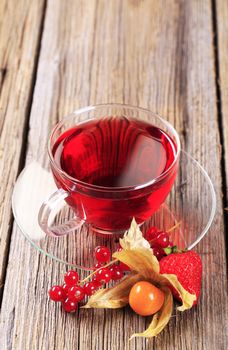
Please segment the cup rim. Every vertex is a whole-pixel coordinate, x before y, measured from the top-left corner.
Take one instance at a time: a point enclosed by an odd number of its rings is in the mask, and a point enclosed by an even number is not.
[[[78,184],[84,187],[95,190],[108,192],[129,191],[139,190],[144,188],[155,184],[166,176],[173,168],[179,159],[181,148],[179,135],[175,128],[171,124],[156,113],[153,112],[148,109],[143,108],[126,104],[114,103],[109,103],[103,104],[92,105],[78,109],[66,116],[59,122],[55,126],[52,130],[50,136],[48,140],[48,153],[50,161],[55,170],[59,172],[63,177],[69,180],[75,184]],[[112,108],[113,107],[125,108],[127,109],[136,110],[144,113],[151,114],[162,122],[172,133],[175,137],[176,146],[177,148],[174,160],[168,168],[163,173],[149,181],[139,185],[115,187],[100,186],[84,182],[73,177],[68,174],[57,165],[52,154],[51,143],[52,140],[56,131],[64,124],[66,120],[78,115],[97,109],[108,108],[108,107]]]

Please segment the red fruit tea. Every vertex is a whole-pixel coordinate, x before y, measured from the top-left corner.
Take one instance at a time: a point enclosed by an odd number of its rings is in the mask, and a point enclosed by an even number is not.
[[[176,144],[166,132],[144,121],[122,117],[105,117],[100,119],[93,119],[79,124],[63,133],[54,144],[52,151],[55,162],[59,168],[72,178],[66,177],[53,169],[55,180],[58,186],[71,192],[71,196],[67,201],[81,217],[86,216],[86,221],[96,228],[106,231],[113,231],[127,229],[134,216],[139,224],[146,220],[163,202],[170,190],[175,178],[177,169],[177,162],[170,168],[176,157]]]

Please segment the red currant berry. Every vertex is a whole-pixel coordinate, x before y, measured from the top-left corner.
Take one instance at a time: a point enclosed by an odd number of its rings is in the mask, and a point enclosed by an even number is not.
[[[67,272],[64,277],[64,280],[67,285],[76,285],[79,279],[79,276],[77,272],[73,270],[71,270]]]
[[[153,242],[153,243],[162,247],[163,248],[164,248],[168,247],[170,243],[169,241],[169,237],[168,233],[167,233],[163,231],[159,231],[157,236],[156,238]]]
[[[78,307],[78,303],[68,298],[66,300],[62,302],[62,306],[65,311],[68,312],[72,312],[76,311]]]
[[[95,293],[95,292],[98,288],[97,282],[95,281],[91,282],[87,282],[84,286],[83,288],[86,295],[89,296],[90,296]]]
[[[85,296],[85,292],[83,288],[77,285],[78,286],[72,286],[68,291],[68,296],[72,301],[79,302],[83,300]]]
[[[145,237],[148,241],[150,241],[154,239],[155,238],[156,238],[158,231],[157,227],[153,226],[154,227],[150,227],[147,231]]]
[[[67,296],[68,292],[68,291],[71,287],[71,285],[67,285],[65,282],[62,286],[62,288]]]
[[[153,253],[159,261],[165,256],[165,253],[161,246],[156,246],[158,245],[152,247],[153,251]]]
[[[119,266],[119,268],[123,271],[130,271],[130,269],[127,265],[122,262],[120,262],[118,266]]]
[[[95,253],[95,257],[97,261],[101,263],[105,263],[109,261],[111,256],[111,253],[109,248],[104,246],[98,246],[97,248],[96,246]]]
[[[94,276],[93,274],[92,281],[96,286],[97,289],[101,287],[102,285],[102,283],[101,282],[97,280],[96,273]]]
[[[54,286],[53,285],[49,291],[49,293],[50,299],[56,302],[59,302],[65,300],[66,296],[66,295],[62,287],[57,285]]]
[[[102,283],[96,280],[93,280],[93,282],[96,287],[96,289],[99,289],[102,285]]]
[[[104,265],[102,263],[98,262],[94,265],[93,269],[94,271],[102,267]]]
[[[96,274],[96,281],[103,283],[108,283],[111,279],[111,273],[109,269],[104,267],[105,268],[100,269]]]
[[[123,276],[123,270],[117,265],[115,265],[110,268],[111,276],[112,280],[116,281],[122,278]]]

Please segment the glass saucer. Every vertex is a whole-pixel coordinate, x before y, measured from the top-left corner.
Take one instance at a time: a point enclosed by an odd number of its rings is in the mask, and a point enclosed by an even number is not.
[[[95,263],[93,254],[96,246],[103,245],[110,247],[113,253],[118,247],[119,237],[116,235],[100,235],[92,231],[89,225],[85,224],[78,230],[68,235],[57,238],[48,236],[40,229],[37,218],[39,209],[42,202],[50,196],[56,189],[51,173],[46,170],[37,162],[31,162],[22,172],[18,178],[14,188],[12,199],[12,206],[15,219],[21,231],[28,241],[39,251],[54,260],[79,269],[90,271]],[[181,151],[178,175],[172,190],[166,200],[156,213],[140,227],[144,234],[149,226],[156,226],[161,230],[168,230],[174,227],[170,232],[170,238],[174,244],[182,248],[186,248],[191,249],[196,246],[208,231],[214,218],[216,207],[216,201],[215,192],[211,181],[207,173],[197,161],[184,151]],[[72,218],[74,214],[67,204],[65,203],[57,216],[53,219],[56,224],[62,222],[66,219]]]

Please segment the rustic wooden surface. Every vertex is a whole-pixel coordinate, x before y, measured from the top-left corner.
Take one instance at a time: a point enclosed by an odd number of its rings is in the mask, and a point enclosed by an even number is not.
[[[1,85],[1,132],[0,164],[2,173],[0,198],[1,240],[0,260],[1,276],[5,277],[1,310],[0,343],[2,349],[106,349],[198,349],[211,350],[228,348],[227,321],[227,286],[224,233],[224,219],[225,173],[228,148],[221,159],[221,140],[227,142],[227,49],[228,45],[227,10],[222,0],[217,2],[202,0],[185,1],[127,0],[74,0],[20,1],[13,4],[5,1],[1,1],[1,44],[0,59],[2,76]],[[172,318],[166,330],[154,340],[136,339],[128,343],[129,335],[136,330],[144,330],[147,321],[136,316],[128,309],[114,311],[94,310],[81,310],[76,316],[63,314],[56,305],[48,301],[47,292],[51,284],[56,283],[66,270],[64,266],[54,262],[35,251],[24,239],[15,223],[11,224],[10,198],[13,184],[18,171],[23,164],[34,158],[46,166],[48,161],[45,153],[47,137],[54,124],[65,115],[78,107],[104,102],[122,102],[149,108],[165,116],[179,130],[183,147],[202,163],[211,177],[217,193],[217,213],[211,230],[197,248],[202,254],[204,269],[202,297],[198,307]],[[12,69],[6,70],[6,62],[12,62]],[[24,31],[24,37],[20,45],[20,34]],[[18,29],[13,36],[13,23]],[[220,73],[221,84],[217,81]],[[222,104],[217,100],[221,96]]]
[[[217,72],[218,78],[217,85],[218,83],[219,113],[221,134],[223,146],[222,159],[223,182],[224,194],[224,206],[228,209],[228,169],[228,108],[228,76],[227,72],[228,62],[228,40],[226,40],[227,35],[228,31],[228,1],[217,0],[215,10],[217,21]],[[228,210],[226,213],[226,224],[228,224]]]
[[[12,228],[11,197],[13,185],[24,158],[26,133],[28,119],[29,115],[36,69],[37,59],[39,52],[39,45],[42,26],[42,22],[44,7],[44,1],[35,1],[31,2],[27,0],[15,2],[4,0],[0,2],[0,14],[1,18],[0,25],[0,172],[1,176],[0,199],[0,295],[5,274],[9,243]]]

